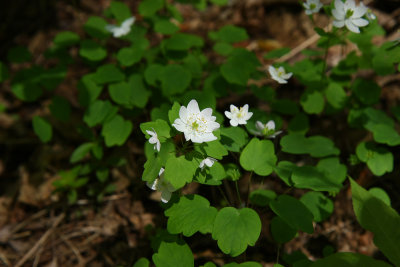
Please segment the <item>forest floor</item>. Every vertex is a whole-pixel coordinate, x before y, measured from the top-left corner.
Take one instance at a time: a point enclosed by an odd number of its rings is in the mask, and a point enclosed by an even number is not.
[[[111,170],[116,189],[113,194],[105,196],[99,204],[89,199],[79,199],[74,206],[65,205],[53,191],[52,183],[58,178],[58,171],[69,168],[69,156],[76,146],[73,139],[70,143],[43,145],[34,135],[25,135],[31,128],[31,113],[46,103],[24,104],[13,97],[6,82],[1,85],[0,102],[7,106],[7,111],[0,114],[0,266],[131,266],[140,256],[150,259],[153,253],[148,236],[158,226],[165,226],[165,219],[157,215],[162,214],[157,195],[151,192],[141,180],[144,158],[143,145],[128,140],[131,166],[137,166]],[[277,48],[288,47],[293,50],[284,59],[291,64],[300,59],[302,49],[315,46],[317,39],[311,23],[297,0],[232,0],[228,6],[210,6],[201,12],[191,6],[177,5],[184,16],[184,23],[180,25],[182,31],[206,36],[210,30],[216,30],[225,25],[231,24],[245,28],[250,36],[250,40],[237,44],[255,52],[264,65],[272,63],[263,58],[264,53]],[[83,25],[89,16],[96,15],[100,16],[109,5],[110,0],[83,0],[79,1],[54,1],[36,12],[32,6],[22,6],[25,1],[17,1],[8,7],[10,14],[14,14],[16,23],[9,21],[3,32],[0,57],[5,57],[5,51],[12,45],[27,46],[34,56],[35,65],[44,62],[42,54],[50,45],[55,35],[61,31],[69,30],[84,36]],[[283,255],[299,250],[312,260],[322,257],[324,247],[330,246],[337,251],[348,251],[361,253],[382,259],[373,243],[373,235],[359,226],[353,212],[348,186],[334,198],[335,209],[329,219],[315,226],[315,233],[311,235],[301,233],[294,239],[279,249]],[[398,28],[400,19],[400,6],[398,1],[369,1],[369,5],[388,34],[374,39],[376,43],[399,38]],[[256,248],[248,248],[247,257],[271,267],[276,260],[277,250],[267,229],[271,214],[262,210],[258,210],[263,222],[263,230]],[[190,240],[192,249],[195,254],[196,266],[210,261],[220,264],[226,263],[226,258],[209,236],[194,235]],[[67,79],[57,88],[57,92],[77,104],[76,84],[80,76],[88,70],[82,69],[69,69]],[[377,82],[383,89],[382,97],[389,101],[400,100],[399,74],[386,78],[377,78]],[[335,48],[329,49],[328,66],[334,65],[355,47],[349,44],[344,51]],[[272,179],[263,185],[281,193],[286,189],[279,179]],[[367,185],[373,176],[366,168],[359,172],[358,182]],[[316,14],[316,26],[329,27],[330,20],[324,14]],[[137,1],[129,1],[133,14],[137,13]],[[190,185],[185,192],[196,192],[203,189]],[[296,86],[284,88],[285,94],[295,93]],[[297,190],[292,195],[300,195],[305,191]],[[241,262],[246,256],[241,255],[236,259]],[[15,8],[21,8],[21,12],[15,14]],[[12,66],[11,71],[16,71],[18,67]],[[214,54],[210,46],[210,58]],[[255,188],[261,185],[254,183]]]

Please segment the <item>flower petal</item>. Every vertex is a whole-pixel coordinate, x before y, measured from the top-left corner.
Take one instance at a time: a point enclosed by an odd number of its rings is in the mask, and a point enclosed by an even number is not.
[[[361,18],[355,18],[357,19],[352,19],[352,23],[357,26],[359,27],[363,27],[369,24],[369,21]]]
[[[341,28],[345,25],[344,20],[334,20],[332,23],[334,27]]]
[[[201,116],[202,115],[206,118],[208,118],[212,116],[212,109],[210,108],[205,108],[207,109],[203,109],[201,112]]]
[[[199,107],[197,101],[193,99],[194,100],[192,100],[188,103],[187,110],[189,114],[196,114],[200,113]]]
[[[359,28],[354,25],[351,20],[345,20],[345,24],[347,28],[351,31],[355,33],[360,33]]]
[[[165,190],[161,192],[161,200],[163,203],[167,203],[171,198],[172,193],[170,191],[166,190]]]

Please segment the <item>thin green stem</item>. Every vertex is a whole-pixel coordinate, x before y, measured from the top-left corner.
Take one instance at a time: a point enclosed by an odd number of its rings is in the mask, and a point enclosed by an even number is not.
[[[226,195],[220,186],[217,186],[217,187],[225,200],[228,204],[230,206],[232,206]]]
[[[281,246],[279,243],[277,251],[276,264],[279,264],[280,250]]]
[[[246,208],[248,206],[250,197],[250,189],[252,180],[253,170],[250,174],[248,185],[247,192]]]
[[[239,202],[239,206],[240,206],[242,202],[241,199],[240,193],[239,190],[238,183],[239,182],[235,181],[235,185],[238,198]]]

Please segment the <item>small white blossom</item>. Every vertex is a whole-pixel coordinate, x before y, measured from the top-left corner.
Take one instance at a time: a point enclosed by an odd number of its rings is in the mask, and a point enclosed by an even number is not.
[[[318,13],[321,8],[324,5],[318,0],[308,0],[304,3],[303,4],[304,9],[305,7],[305,11],[306,15],[310,15],[314,13]]]
[[[158,138],[158,136],[154,129],[153,130],[153,131],[146,130],[147,133],[151,136],[148,141],[149,141],[150,144],[154,144],[154,149],[158,151],[159,152],[160,152],[160,148],[161,146],[160,142]]]
[[[201,161],[199,166],[201,169],[202,170],[203,170],[205,166],[212,167],[213,165],[217,160],[211,157],[207,157],[207,158]]]
[[[286,73],[285,69],[282,66],[278,68],[272,67],[274,66],[269,66],[268,70],[272,78],[273,79],[277,81],[278,83],[282,84],[286,84],[288,79],[292,76],[292,73]]]
[[[274,138],[281,133],[283,132],[281,131],[275,131],[275,123],[273,120],[269,120],[265,125],[261,122],[259,121],[256,122],[255,126],[257,130],[258,131],[253,131],[253,135],[254,134],[258,136],[264,136],[268,138]]]
[[[159,177],[155,179],[153,183],[146,182],[147,186],[153,190],[155,190],[161,192],[161,201],[165,203],[166,203],[170,200],[172,193],[173,192],[177,190],[169,183],[169,182],[165,180],[164,175],[164,168],[161,168],[159,173]]]
[[[251,118],[253,114],[252,112],[248,112],[248,104],[245,105],[239,109],[235,106],[234,105],[230,105],[230,112],[226,111],[225,110],[225,115],[230,121],[231,126],[237,126],[240,124],[247,124],[247,120]]]
[[[212,108],[207,108],[201,111],[200,112],[199,107],[197,101],[193,99],[189,103],[187,107],[181,106],[179,113],[179,118],[176,119],[172,125],[179,131],[184,133],[186,141],[190,140],[195,143],[200,143],[212,141],[216,140],[218,138],[211,133],[220,127],[220,124],[215,121],[216,117],[212,115]]]
[[[106,25],[106,30],[112,33],[115,38],[117,38],[126,35],[130,32],[131,28],[131,27],[135,21],[135,17],[131,17],[125,20],[124,20],[120,26],[112,25]]]
[[[355,33],[360,33],[359,27],[363,27],[369,24],[368,20],[362,18],[366,13],[368,9],[361,1],[357,7],[354,0],[346,0],[344,4],[341,0],[335,0],[334,4],[335,8],[331,11],[334,18],[333,25],[338,28],[345,26],[347,27],[347,29]]]
[[[367,19],[370,21],[375,20],[376,18],[375,14],[373,13],[371,9],[368,9],[366,15]]]

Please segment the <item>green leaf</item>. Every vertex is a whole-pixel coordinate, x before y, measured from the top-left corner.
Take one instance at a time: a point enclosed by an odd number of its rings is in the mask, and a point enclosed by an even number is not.
[[[223,265],[223,267],[261,267],[263,266],[259,263],[251,261],[252,262],[245,262],[239,263],[233,262]]]
[[[227,173],[226,173],[224,168],[219,162],[215,162],[212,167],[208,168],[205,168],[205,170],[200,171],[196,177],[199,183],[210,185],[221,185],[222,183],[221,181],[227,177]]]
[[[154,31],[162,34],[166,34],[169,35],[179,31],[179,27],[177,26],[173,23],[168,20],[164,19],[157,21],[154,26]]]
[[[211,32],[209,33],[209,37],[213,40],[221,41],[222,42],[227,43],[231,43],[240,42],[248,39],[249,38],[247,34],[245,29],[232,25],[226,25],[219,29],[219,31],[215,32]]]
[[[103,59],[107,56],[107,52],[104,48],[94,41],[90,40],[83,40],[81,43],[79,52],[80,56],[81,56],[86,59],[92,61],[99,61]]]
[[[387,124],[373,123],[369,123],[364,127],[373,133],[374,140],[379,143],[388,144],[386,145],[392,146],[396,146],[400,144],[400,136],[396,130],[391,126]]]
[[[275,216],[270,222],[271,234],[275,241],[281,244],[285,243],[291,240],[296,236],[297,232],[297,230],[292,227],[284,220],[280,217],[279,216]]]
[[[281,195],[275,200],[271,201],[269,205],[272,210],[288,224],[293,228],[297,230],[301,230],[307,233],[312,234],[314,230],[312,222],[313,220],[313,215],[303,203],[293,197],[286,195]]]
[[[197,195],[187,195],[180,197],[178,202],[174,203],[169,209],[165,211],[165,215],[169,217],[167,227],[169,233],[176,234],[181,233],[188,238],[197,232],[201,232],[202,234],[211,233],[214,223],[215,218],[217,214],[217,208],[211,207],[209,201],[205,198],[201,196]]]
[[[338,109],[343,109],[345,106],[348,98],[345,91],[342,86],[336,83],[332,82],[330,82],[325,92],[325,94],[327,101],[333,108]]]
[[[175,157],[171,157],[166,161],[164,176],[166,181],[170,182],[174,188],[178,189],[182,187],[187,183],[191,182],[195,173],[198,168],[198,163],[194,162],[196,161],[186,159],[184,155],[177,158]],[[179,172],[176,171],[179,170]]]
[[[107,38],[110,34],[105,28],[106,28],[107,23],[103,18],[95,16],[91,16],[85,24],[84,26],[84,30],[91,36],[96,38],[103,39]]]
[[[76,44],[80,41],[80,37],[76,33],[69,31],[65,31],[57,34],[54,39],[54,43],[56,46],[63,47],[71,46]]]
[[[400,60],[398,55],[400,54],[400,46],[397,46],[391,49],[388,49],[392,46],[391,42],[386,42],[380,47],[378,49],[372,59],[372,66],[378,75],[386,75],[391,74],[395,72],[395,69],[394,64],[399,62]]]
[[[362,142],[357,146],[356,150],[356,154],[359,159],[363,162],[365,162],[374,175],[381,176],[387,172],[392,172],[393,168],[393,154],[385,148],[377,145],[371,142]]]
[[[210,2],[216,5],[222,5],[220,6],[228,4],[228,1],[230,0],[210,0]]]
[[[325,103],[323,95],[319,92],[317,91],[309,92],[311,91],[305,91],[301,97],[300,102],[305,112],[309,114],[319,114],[323,111]]]
[[[125,78],[125,76],[119,68],[112,64],[106,64],[97,68],[96,72],[93,78],[98,84],[102,84],[116,82],[123,81]]]
[[[79,101],[80,105],[84,106],[88,106],[90,103],[94,102],[101,93],[102,89],[102,86],[97,85],[94,80],[94,75],[92,72],[91,74],[87,74],[82,77],[77,86],[79,91]]]
[[[145,87],[142,78],[140,74],[135,74],[129,77],[129,82],[122,82],[109,85],[109,92],[112,99],[117,103],[128,108],[136,107],[143,108],[147,103],[150,93]]]
[[[145,17],[149,17],[153,15],[164,6],[164,1],[162,0],[145,0],[140,2],[138,9],[139,13],[139,14]]]
[[[108,101],[96,100],[96,101],[89,105],[85,112],[83,119],[87,124],[90,128],[98,124],[103,123],[106,119],[111,117],[117,113],[117,108],[114,106]]]
[[[374,188],[370,188],[368,191],[371,195],[379,199],[383,202],[389,206],[391,206],[391,201],[389,196],[386,192],[386,191],[381,188],[377,187],[372,187]]]
[[[319,260],[310,265],[310,267],[334,267],[338,266],[343,267],[353,267],[357,266],[368,267],[387,267],[392,266],[382,261],[374,259],[365,255],[347,252],[342,252],[334,254]]]
[[[261,141],[257,138],[253,138],[247,145],[243,150],[240,156],[240,164],[245,170],[252,171],[261,176],[266,176],[272,173],[277,160],[277,158],[275,154],[274,147],[273,143],[269,140],[263,140]]]
[[[117,59],[121,65],[128,67],[133,65],[137,63],[142,59],[144,51],[142,48],[134,47],[124,47],[119,50],[117,54]]]
[[[6,66],[3,62],[0,61],[0,82],[3,82],[9,78],[9,72]]]
[[[119,115],[115,115],[112,119],[104,123],[101,134],[105,139],[105,144],[109,147],[117,145],[119,146],[125,143],[125,142],[129,136],[132,131],[133,127],[132,123],[129,121],[124,120],[124,118]]]
[[[19,99],[23,101],[30,102],[36,101],[42,94],[43,92],[41,88],[35,84],[25,83],[16,83],[11,85],[11,90],[15,96]]]
[[[300,200],[312,213],[316,222],[321,222],[325,220],[332,214],[334,207],[333,201],[320,192],[316,192],[310,191],[303,195]]]
[[[52,137],[52,127],[50,123],[46,120],[43,118],[39,116],[34,116],[32,120],[33,128],[33,129],[35,133],[43,143],[46,143],[50,141]]]
[[[329,139],[322,136],[318,136],[306,137],[301,134],[289,134],[285,136],[281,139],[280,144],[282,148],[282,151],[293,154],[309,154],[314,157],[323,157],[335,155],[340,155],[340,150],[335,147],[333,142]]]
[[[27,47],[21,46],[15,46],[17,47],[13,47],[8,51],[7,56],[8,61],[12,62],[13,63],[19,63],[28,62],[32,60],[32,55],[28,49]]]
[[[175,33],[169,38],[163,41],[163,45],[166,50],[178,51],[183,52],[188,50],[192,48],[193,47],[202,47],[204,44],[204,40],[199,37],[198,36],[184,33]]]
[[[243,129],[239,127],[230,127],[228,128],[222,128],[220,129],[221,133],[221,139],[220,141],[225,147],[227,149],[230,151],[236,152],[240,152],[240,150],[248,141],[248,136],[247,132]]]
[[[81,160],[91,151],[95,144],[91,142],[87,143],[82,144],[76,148],[70,157],[70,163],[75,163]]]
[[[308,116],[303,113],[299,113],[293,117],[289,123],[288,130],[289,133],[296,133],[304,135],[309,129],[309,124],[310,124]]]
[[[130,9],[125,3],[117,1],[112,1],[110,5],[110,10],[113,15],[117,20],[120,23],[129,18],[133,16],[132,15],[130,11]]]
[[[152,131],[156,131],[157,134],[161,142],[170,137],[171,137],[171,128],[167,122],[161,119],[157,119],[156,121],[152,122],[140,123],[140,128],[142,132],[146,137],[146,138],[150,138],[150,135],[145,131],[147,130]]]
[[[194,265],[194,261],[193,254],[188,245],[182,240],[180,240],[173,242],[168,242],[162,241],[160,245],[157,253],[153,254],[152,259],[156,267],[174,267],[178,266],[193,267]]]
[[[164,70],[164,68],[162,65],[158,64],[149,64],[145,70],[144,77],[145,77],[145,81],[150,85],[157,86],[157,81],[161,79],[161,75]]]
[[[247,50],[243,49],[235,49],[232,53],[227,60],[221,67],[220,71],[224,78],[230,83],[246,86],[251,74],[255,72],[257,68],[260,64],[255,54]]]
[[[312,189],[316,191],[322,191],[339,192],[342,186],[340,182],[335,181],[331,181],[326,175],[324,175],[322,171],[312,166],[300,166],[302,167],[295,168],[292,173],[291,180],[296,188],[301,188]]]
[[[375,82],[362,79],[359,78],[354,81],[351,88],[355,95],[363,104],[368,105],[372,105],[378,103],[381,92],[381,89]]]
[[[354,180],[350,179],[352,192],[353,206],[357,219],[363,228],[374,233],[374,243],[393,264],[397,266],[400,265],[400,248],[397,243],[400,239],[400,231],[399,227],[400,221],[400,216],[395,210],[387,205],[382,201],[374,196],[356,183]]]
[[[259,189],[258,189],[251,192],[249,198],[251,203],[258,206],[265,207],[269,205],[270,201],[274,200],[277,196],[275,192],[271,190]]]
[[[265,59],[270,59],[279,58],[285,55],[290,52],[291,49],[288,47],[284,47],[276,49],[270,51],[265,55],[264,56]]]
[[[149,267],[150,265],[150,261],[146,258],[143,257],[141,258],[137,261],[135,263],[133,266],[134,267]]]
[[[231,44],[223,42],[218,42],[213,46],[213,50],[220,55],[224,56],[228,56],[230,54],[234,51],[234,47]]]
[[[212,238],[217,240],[219,248],[226,254],[229,254],[233,257],[237,256],[244,252],[248,245],[254,246],[261,232],[261,221],[257,213],[253,210],[248,208],[238,209],[231,207],[225,207],[218,212],[214,223],[214,227],[212,231]]]
[[[181,105],[179,103],[175,102],[174,103],[171,109],[171,110],[168,111],[168,115],[169,121],[172,125],[176,119],[179,118],[179,113]]]
[[[69,120],[71,112],[71,108],[68,100],[60,96],[54,96],[52,100],[52,102],[49,107],[52,114],[54,116],[58,119],[65,122]]]
[[[158,176],[162,166],[161,163],[161,161],[159,157],[151,157],[145,162],[144,167],[144,171],[142,175],[142,180],[147,182],[152,183]]]
[[[165,96],[170,96],[176,94],[183,93],[190,84],[192,77],[191,73],[185,69],[180,65],[174,64],[170,64],[164,68],[161,74],[160,78],[162,87],[162,91]]]
[[[210,157],[212,157],[216,159],[221,159],[228,154],[228,152],[224,146],[217,140],[213,141],[200,144],[196,144],[195,147],[196,151],[198,151],[203,153]]]

